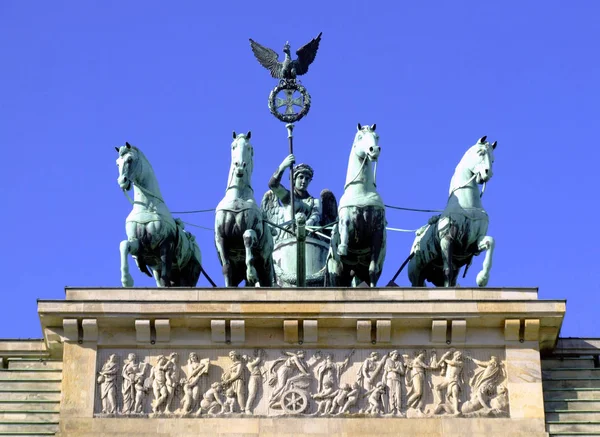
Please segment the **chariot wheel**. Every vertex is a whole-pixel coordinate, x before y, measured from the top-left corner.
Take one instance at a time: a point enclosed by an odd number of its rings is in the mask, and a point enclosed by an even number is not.
[[[303,413],[307,410],[308,406],[308,398],[307,394],[303,391],[296,389],[291,389],[282,396],[281,402],[281,406],[284,411],[289,414],[299,414]]]

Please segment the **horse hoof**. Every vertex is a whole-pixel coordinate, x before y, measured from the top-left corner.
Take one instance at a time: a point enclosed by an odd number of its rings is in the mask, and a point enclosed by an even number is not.
[[[489,275],[482,271],[483,272],[479,272],[476,278],[477,285],[480,287],[483,287],[487,286],[489,279]]]
[[[342,256],[346,256],[348,251],[348,246],[343,244],[339,244],[337,250],[338,255]]]
[[[134,283],[133,278],[129,275],[125,276],[124,275],[121,279],[122,286],[125,287],[133,287]]]

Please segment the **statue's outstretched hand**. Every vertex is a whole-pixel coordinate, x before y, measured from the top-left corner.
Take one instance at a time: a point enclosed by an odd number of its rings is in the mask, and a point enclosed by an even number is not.
[[[293,154],[290,154],[283,160],[279,167],[281,171],[282,170],[292,166],[295,162],[295,158]]]

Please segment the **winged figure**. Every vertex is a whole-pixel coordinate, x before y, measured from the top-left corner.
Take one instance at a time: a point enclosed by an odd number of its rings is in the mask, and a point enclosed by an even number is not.
[[[261,65],[270,71],[272,77],[278,79],[295,80],[297,76],[306,74],[310,65],[315,59],[321,38],[322,31],[318,36],[306,44],[296,51],[297,59],[292,60],[289,41],[284,46],[283,51],[285,55],[283,62],[279,62],[279,55],[273,50],[263,46],[249,38],[253,53]]]

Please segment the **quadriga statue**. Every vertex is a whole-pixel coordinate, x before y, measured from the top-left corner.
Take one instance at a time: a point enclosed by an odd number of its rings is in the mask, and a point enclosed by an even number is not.
[[[412,247],[408,269],[408,275],[413,287],[424,287],[427,280],[438,287],[455,287],[460,268],[471,265],[473,257],[486,250],[483,268],[476,277],[478,286],[483,287],[487,285],[492,265],[492,259],[495,243],[493,238],[487,235],[489,219],[480,199],[485,189],[485,185],[493,176],[494,151],[498,142],[490,144],[484,136],[468,149],[457,166],[451,181],[447,205],[442,214],[431,218],[428,224],[418,230]],[[478,187],[483,183],[483,189],[481,194]]]
[[[201,253],[193,235],[185,230],[181,220],[173,218],[162,196],[153,168],[148,160],[139,148],[126,143],[123,147],[115,147],[118,154],[116,162],[119,171],[118,184],[132,204],[132,210],[126,219],[126,229],[127,239],[120,242],[121,264],[121,282],[124,287],[132,287],[134,283],[129,270],[127,255],[132,255],[140,271],[154,278],[158,287],[182,286],[195,287],[202,271]],[[128,192],[133,187],[134,194],[133,200],[129,197]]]

